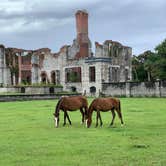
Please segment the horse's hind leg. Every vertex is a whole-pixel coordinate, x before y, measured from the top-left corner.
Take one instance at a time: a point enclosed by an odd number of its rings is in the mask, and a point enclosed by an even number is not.
[[[103,122],[102,121],[100,111],[99,113],[100,125],[101,127],[103,124]]]
[[[95,127],[99,126],[98,125],[98,119],[100,115],[100,111],[96,111],[96,126]]]
[[[125,124],[124,123],[123,121],[121,112],[118,110],[117,111],[118,115],[121,121],[121,125]]]
[[[63,126],[67,125],[66,124],[66,111],[64,111],[64,121]]]
[[[85,116],[83,109],[84,108],[80,108],[80,111],[82,115],[82,125],[84,122],[84,114]]]
[[[112,114],[112,121],[110,125],[111,127],[113,125],[114,121],[116,115],[114,110],[111,110]]]

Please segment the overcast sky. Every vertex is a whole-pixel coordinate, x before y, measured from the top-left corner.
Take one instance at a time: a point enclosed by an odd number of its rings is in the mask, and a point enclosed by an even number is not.
[[[26,49],[36,49],[46,47],[52,49],[52,52],[58,52],[61,46],[66,44],[70,45],[76,36],[75,13],[77,9],[86,9],[89,14],[89,36],[92,42],[94,49],[94,42],[97,41],[102,44],[106,40],[111,40],[118,41],[125,45],[132,47],[133,53],[137,55],[146,50],[153,50],[156,45],[163,41],[166,37],[166,0],[115,0],[43,0],[0,0],[0,44],[2,44],[6,47],[14,47]]]

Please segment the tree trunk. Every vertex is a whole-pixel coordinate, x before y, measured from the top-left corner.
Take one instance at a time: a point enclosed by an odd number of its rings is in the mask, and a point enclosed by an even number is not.
[[[150,72],[147,72],[148,76],[148,81],[152,81],[151,80]]]

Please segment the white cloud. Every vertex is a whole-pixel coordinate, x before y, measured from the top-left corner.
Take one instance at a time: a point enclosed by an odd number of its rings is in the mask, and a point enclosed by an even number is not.
[[[1,13],[0,18],[1,29],[1,33],[16,32],[20,32],[21,33],[25,31],[32,31],[49,29],[55,27],[57,27],[65,25],[69,23],[73,20],[73,13],[76,8],[84,6],[92,5],[97,2],[100,2],[100,0],[91,1],[87,0],[85,0],[81,2],[77,0],[70,0],[70,2],[65,0],[35,0],[31,1],[27,0],[23,0],[7,1],[4,0],[0,1],[0,9]]]
[[[10,13],[23,11],[23,7],[25,6],[25,2],[23,1],[11,1],[13,2],[7,1],[1,1],[0,4],[0,10],[4,10],[6,13],[10,14]]]
[[[111,0],[86,0],[82,1],[76,0],[32,0],[34,1],[26,0],[0,0],[0,37],[1,41],[8,43],[7,38],[10,34],[10,40],[17,45],[23,42],[22,41],[26,42],[24,38],[28,33],[28,37],[33,42],[23,43],[24,46],[29,47],[35,46],[42,47],[38,45],[38,40],[35,36],[37,32],[41,40],[45,41],[46,35],[51,34],[47,42],[54,41],[55,36],[56,34],[56,40],[53,47],[58,47],[57,49],[66,43],[66,40],[71,41],[76,37],[72,34],[75,32],[75,25],[74,14],[77,9],[87,9],[89,13],[89,31],[91,35],[92,43],[96,40],[99,41],[103,41],[107,39],[110,39],[122,41],[125,45],[129,45],[136,47],[132,50],[136,52],[143,50],[149,46],[149,49],[152,49],[152,45],[161,38],[165,33],[166,22],[164,22],[166,13],[166,0],[138,0],[140,1],[132,0],[119,1]],[[141,42],[141,41],[146,43],[146,47]],[[46,44],[50,45],[53,43],[48,43]],[[58,43],[59,40],[63,43]]]

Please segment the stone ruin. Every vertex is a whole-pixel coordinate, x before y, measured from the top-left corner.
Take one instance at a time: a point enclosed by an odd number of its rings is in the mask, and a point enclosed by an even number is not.
[[[102,44],[95,42],[95,53],[92,52],[91,47],[91,42],[88,36],[88,15],[87,11],[83,10],[79,10],[75,13],[77,34],[76,37],[73,41],[72,45],[64,45],[58,53],[52,53],[49,48],[43,48],[35,50],[27,50],[15,48],[6,48],[2,45],[0,45],[0,86],[12,85],[16,85],[21,83],[30,84],[49,84],[62,85],[65,91],[76,91],[81,93],[85,92],[88,94],[97,94],[102,91],[102,84],[112,82],[112,83],[119,82],[124,82],[132,80],[131,71],[131,62],[132,50],[129,46],[124,46],[120,43],[112,40],[107,40]]]

